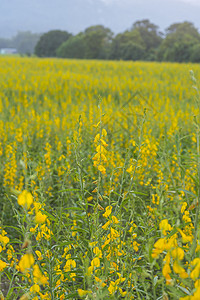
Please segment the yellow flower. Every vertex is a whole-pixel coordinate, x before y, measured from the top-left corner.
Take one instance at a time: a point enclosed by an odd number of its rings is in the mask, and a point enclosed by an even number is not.
[[[40,283],[41,277],[42,279],[42,274],[38,265],[37,264],[33,266],[33,272],[34,282],[36,283]]]
[[[34,292],[39,293],[40,290],[40,286],[37,284],[35,284],[30,288],[30,292]]]
[[[119,223],[118,219],[114,216],[112,216],[112,221],[114,224],[118,224]]]
[[[184,256],[184,250],[182,248],[178,247],[176,248],[171,251],[171,256],[175,259],[183,260]]]
[[[60,300],[64,300],[65,298],[65,294],[63,294],[60,296]]]
[[[199,300],[200,291],[200,287],[197,287],[196,291],[195,291],[193,296],[192,296],[191,300]]]
[[[166,263],[163,268],[162,272],[164,277],[168,277],[166,276],[171,273],[171,269],[169,264],[167,263]]]
[[[162,232],[165,236],[166,234],[166,232],[171,230],[172,228],[170,224],[169,224],[167,219],[165,219],[161,221],[159,225],[160,230],[162,230]]]
[[[185,271],[183,267],[179,265],[178,261],[175,260],[173,264],[173,269],[175,273],[179,274],[181,278],[187,278],[188,276],[188,275]]]
[[[89,268],[88,266],[87,275],[87,276],[91,276],[91,275],[93,271],[93,267],[91,265]]]
[[[113,222],[110,220],[108,221],[101,227],[105,230],[109,229],[108,228],[108,226]]]
[[[96,151],[99,153],[106,153],[107,152],[105,148],[101,145],[99,145],[96,147]]]
[[[0,242],[5,246],[7,243],[8,245],[9,239],[7,236],[4,236],[0,235]]]
[[[133,170],[133,165],[131,165],[126,171],[129,173],[131,173]]]
[[[30,253],[25,253],[27,254],[23,255],[19,263],[19,267],[20,271],[26,273],[28,269],[30,269],[34,263],[34,258],[32,254]]]
[[[104,147],[107,147],[109,145],[102,139],[100,139],[101,143]]]
[[[124,296],[128,293],[127,292],[122,290],[122,288],[118,287],[120,288],[118,288],[122,297],[126,297]]]
[[[112,209],[112,206],[107,206],[105,209],[105,213],[102,215],[106,218],[109,217],[111,213]]]
[[[91,262],[91,266],[92,268],[97,267],[101,266],[100,265],[100,261],[98,257],[95,257]]]
[[[133,249],[137,252],[139,248],[138,247],[139,245],[135,240],[132,245],[133,245]]]
[[[102,136],[106,137],[107,135],[107,131],[104,129],[102,129]]]
[[[97,247],[96,247],[93,249],[93,253],[100,258],[102,258],[102,251]]]
[[[0,260],[0,272],[4,270],[5,269],[7,265],[4,261]]]
[[[198,279],[195,283],[195,288],[196,288],[200,287],[200,279]]]
[[[78,289],[78,293],[80,297],[84,297],[85,296],[89,293],[93,293],[90,291],[86,290]]]
[[[35,217],[35,221],[37,224],[41,224],[45,222],[47,218],[47,216],[46,215],[41,213],[41,211],[37,212]]]
[[[165,256],[163,260],[163,262],[168,263],[166,264],[170,264],[171,256],[170,258],[170,253],[168,252]]]
[[[33,198],[30,192],[29,192],[25,190],[18,196],[18,203],[19,205],[25,207],[23,208],[29,209],[33,202]]]
[[[106,171],[105,166],[104,168],[101,164],[100,166],[99,164],[98,169],[101,173],[105,175],[106,173]]]
[[[180,232],[180,233],[182,237],[182,242],[185,244],[189,242],[192,243],[193,239],[193,237],[189,235],[187,235],[180,229],[177,230]]]
[[[96,282],[100,283],[101,286],[104,287],[107,285],[99,278],[95,276],[94,277]]]
[[[185,213],[184,212],[187,206],[187,202],[184,202],[182,205],[181,209],[181,213]]]
[[[199,277],[200,271],[200,258],[195,258],[191,263],[191,265],[194,265],[195,267],[193,271],[191,272],[190,276],[194,281]]]
[[[109,286],[108,289],[108,290],[111,295],[114,294],[114,293],[116,290],[117,289],[116,284],[115,282],[111,281]]]
[[[165,250],[165,240],[164,238],[160,238],[154,245],[154,248],[152,252],[152,258],[158,258],[161,253]]]
[[[95,128],[99,126],[100,122],[100,121],[95,125],[92,126],[95,127]]]
[[[111,227],[110,231],[110,235],[111,239],[115,239],[120,236],[119,235],[118,231]]]
[[[42,255],[40,251],[36,250],[35,252],[38,257],[38,260],[42,260],[43,259]]]
[[[169,286],[172,282],[172,281],[171,277],[168,273],[165,278],[167,286],[168,284]]]
[[[89,245],[91,247],[95,246],[98,242],[96,241],[92,242],[90,242]]]

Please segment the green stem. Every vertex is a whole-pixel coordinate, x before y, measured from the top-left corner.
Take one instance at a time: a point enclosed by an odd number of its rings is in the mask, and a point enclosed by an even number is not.
[[[197,167],[198,179],[197,196],[198,194],[197,202],[195,218],[194,227],[194,237],[192,246],[192,250],[191,255],[193,259],[195,255],[195,251],[197,246],[197,239],[198,227],[199,217],[200,199],[200,158],[199,141],[199,127],[197,127],[197,135],[196,133],[197,139]]]

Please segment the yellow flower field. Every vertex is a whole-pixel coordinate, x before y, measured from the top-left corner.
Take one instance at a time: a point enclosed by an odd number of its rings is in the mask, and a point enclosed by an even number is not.
[[[198,84],[200,77],[199,65],[146,62],[121,62],[48,59],[9,57],[0,57],[0,205],[0,299],[178,299],[191,300],[198,299],[200,291],[200,258],[199,201],[200,196],[199,113],[200,102]]]

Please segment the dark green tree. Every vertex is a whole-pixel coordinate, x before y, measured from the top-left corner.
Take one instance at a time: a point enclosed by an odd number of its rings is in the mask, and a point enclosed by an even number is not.
[[[131,60],[135,61],[138,60],[142,60],[145,56],[145,48],[139,44],[137,44],[131,41],[128,42],[123,44],[122,43],[121,52],[122,50],[122,55],[124,60]]]
[[[75,58],[98,59],[104,59],[108,58],[111,44],[112,36],[113,34],[110,29],[106,28],[100,24],[96,26],[92,26],[86,29],[84,32],[72,37],[65,42],[57,49],[57,53],[58,57]]]
[[[186,21],[185,22],[179,23],[175,23],[169,26],[166,30],[166,36],[173,34],[173,33],[176,34],[176,33],[183,34],[187,33],[189,35],[194,37],[195,38],[199,39],[199,35],[198,30],[194,27],[193,23]]]
[[[162,34],[159,30],[159,27],[156,25],[152,23],[147,19],[143,19],[145,20],[138,21],[134,23],[131,29],[133,32],[137,32],[139,33],[144,45],[146,53],[146,58],[147,60],[150,56],[152,60],[152,53],[156,52],[153,50],[158,49],[162,41]]]
[[[199,63],[200,61],[200,43],[195,44],[191,49],[190,60],[190,61],[195,63]]]
[[[144,53],[145,47],[142,39],[138,31],[126,31],[123,33],[118,34],[114,39],[113,39],[111,47],[110,56],[111,59],[115,59],[119,60],[120,59],[124,60],[122,59],[128,60],[126,59],[134,60],[143,59],[144,57]],[[141,52],[139,50],[140,48]]]
[[[81,59],[85,57],[86,47],[84,34],[80,33],[80,34],[71,37],[65,42],[60,45],[56,52],[57,56],[63,58],[77,58]]]
[[[35,48],[35,54],[40,57],[55,57],[57,48],[64,42],[68,40],[72,35],[69,33],[65,31],[57,30],[52,30],[42,35],[39,40]]]
[[[195,46],[196,45],[200,43],[200,36],[197,29],[196,29],[192,23],[188,22],[185,22],[181,23],[176,23],[169,26],[166,30],[166,36],[159,48],[158,54],[157,56],[158,60],[166,61],[179,62],[187,62],[191,60],[192,53]]]
[[[108,58],[112,39],[113,34],[111,30],[101,25],[95,25],[97,26],[92,26],[86,29],[84,33],[84,37],[86,46],[85,58],[94,59],[104,59]]]

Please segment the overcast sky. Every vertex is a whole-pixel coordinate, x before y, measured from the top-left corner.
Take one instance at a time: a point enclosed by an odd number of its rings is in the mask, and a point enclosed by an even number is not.
[[[0,37],[9,37],[13,36],[19,31],[29,31],[42,33],[54,29],[59,29],[68,31],[75,34],[92,25],[102,24],[110,28],[115,33],[122,32],[131,27],[134,22],[144,19],[148,19],[153,23],[159,26],[162,32],[173,23],[177,22],[190,21],[200,30],[200,0],[0,0]]]

